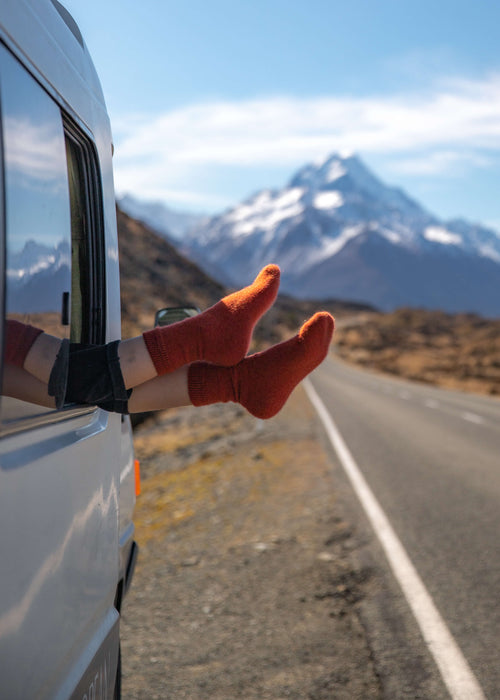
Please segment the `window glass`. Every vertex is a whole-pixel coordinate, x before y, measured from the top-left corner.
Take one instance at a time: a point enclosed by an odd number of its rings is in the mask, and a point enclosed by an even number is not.
[[[71,216],[65,136],[60,110],[56,104],[41,87],[4,47],[0,46],[0,100],[1,110],[5,199],[6,263],[5,309],[7,319],[13,319],[36,327],[58,337],[69,337],[70,327],[72,282],[71,275],[72,244],[71,237]],[[2,410],[2,423],[39,414],[51,409],[50,405],[43,408],[44,389],[18,368],[4,363]],[[76,337],[81,334],[81,319],[75,319]]]
[[[1,86],[0,90],[2,110],[5,181],[7,243],[6,248],[7,283],[6,288],[6,310],[8,315],[30,323],[61,337],[66,337],[69,332],[62,317],[64,295],[71,291],[71,236],[69,198],[64,133],[59,109],[40,87],[6,51],[2,57]]]

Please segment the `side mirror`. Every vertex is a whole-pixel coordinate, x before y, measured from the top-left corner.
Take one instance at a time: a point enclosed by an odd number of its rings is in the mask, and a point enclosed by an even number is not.
[[[197,315],[201,311],[196,307],[169,307],[158,310],[155,315],[155,326],[164,326],[172,324]]]

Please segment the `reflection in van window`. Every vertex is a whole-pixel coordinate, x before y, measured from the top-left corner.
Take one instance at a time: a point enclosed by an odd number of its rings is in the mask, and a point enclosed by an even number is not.
[[[1,94],[5,173],[7,247],[7,261],[6,311],[11,316],[29,315],[31,323],[60,336],[67,335],[61,324],[61,315],[63,294],[71,289],[70,256],[71,252],[69,200],[64,135],[59,109],[38,85],[6,51],[2,57],[2,71]]]
[[[64,307],[68,308],[71,289],[71,224],[65,138],[60,110],[50,97],[5,48],[0,46],[2,129],[5,194],[6,242],[6,317],[30,324],[59,337],[69,337],[69,319]],[[2,422],[44,410],[37,407],[3,399],[2,404]],[[4,389],[10,383],[4,375]],[[6,364],[3,375],[10,371]]]

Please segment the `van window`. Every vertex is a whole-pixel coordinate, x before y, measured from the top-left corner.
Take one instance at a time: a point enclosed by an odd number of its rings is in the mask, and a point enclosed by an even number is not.
[[[101,306],[95,292],[95,273],[90,262],[94,243],[90,235],[91,214],[89,201],[90,151],[76,128],[64,120],[59,107],[37,82],[4,47],[0,45],[0,84],[5,210],[5,305],[6,317],[36,326],[57,337],[86,342],[96,340],[95,312]],[[1,416],[3,429],[17,421],[43,417],[54,410],[49,406],[40,406],[40,396],[45,392],[18,368],[4,364]]]

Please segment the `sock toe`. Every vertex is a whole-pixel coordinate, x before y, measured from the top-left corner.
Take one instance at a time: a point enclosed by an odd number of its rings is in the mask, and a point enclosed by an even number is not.
[[[280,278],[280,269],[278,265],[274,264],[268,264],[260,271],[256,279],[257,280],[261,278],[267,279],[268,278],[275,280]]]
[[[239,370],[240,380],[232,383],[239,388],[237,401],[258,418],[269,418],[275,415],[282,407],[295,387],[324,360],[328,352],[334,328],[334,319],[328,312],[318,312],[305,323],[296,337],[246,359],[234,370]]]
[[[332,338],[335,326],[335,322],[333,316],[327,312],[322,311],[316,313],[309,319],[304,324],[300,330],[298,336],[302,341],[314,342],[318,344],[318,348],[324,348],[326,354],[330,342]]]

